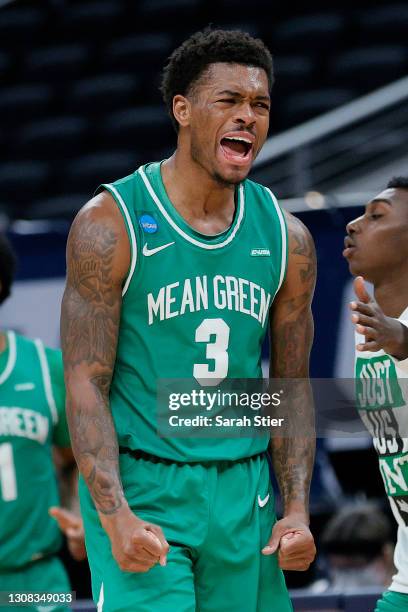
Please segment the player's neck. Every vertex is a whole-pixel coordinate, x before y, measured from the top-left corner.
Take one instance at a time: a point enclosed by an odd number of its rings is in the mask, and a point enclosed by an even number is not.
[[[374,283],[374,296],[376,300],[386,316],[398,318],[407,307],[408,305],[408,276],[407,274],[392,278],[387,278],[382,281],[378,281]]]
[[[202,217],[213,214],[217,215],[227,210],[233,211],[235,207],[234,200],[235,189],[233,185],[223,185],[210,176],[206,170],[181,151],[177,150],[175,154],[162,165],[162,178],[171,201],[176,208],[188,207],[196,217]]]
[[[5,333],[1,331],[0,332],[0,354],[4,352],[6,350],[7,344],[7,338]]]

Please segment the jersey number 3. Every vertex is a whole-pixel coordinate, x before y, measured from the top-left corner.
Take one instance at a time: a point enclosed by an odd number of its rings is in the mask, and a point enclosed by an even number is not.
[[[193,377],[203,386],[213,386],[217,385],[227,376],[229,363],[228,349],[229,343],[230,329],[223,319],[219,318],[212,319],[208,318],[203,320],[196,330],[195,335],[195,342],[206,343],[206,359],[213,360],[214,364],[212,370],[207,363],[195,363],[193,369]]]
[[[0,445],[0,481],[1,493],[3,500],[7,502],[15,500],[17,497],[17,490],[15,470],[12,445],[9,443],[4,443]]]

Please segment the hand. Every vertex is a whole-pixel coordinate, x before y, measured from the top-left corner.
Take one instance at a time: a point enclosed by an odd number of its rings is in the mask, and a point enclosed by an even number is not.
[[[61,530],[66,535],[68,548],[73,558],[78,561],[84,560],[87,557],[86,552],[84,538],[84,532],[82,519],[72,512],[66,509],[59,507],[51,507],[49,510],[49,514],[56,520]]]
[[[100,515],[101,521],[110,539],[114,558],[122,571],[145,573],[158,563],[164,567],[167,563],[167,554],[169,550],[169,546],[160,527],[154,524],[141,520],[132,512],[128,506],[123,506],[113,515]]]
[[[275,523],[268,544],[262,550],[263,555],[269,555],[275,553],[278,549],[278,559],[279,567],[283,570],[287,570],[306,571],[315,558],[316,550],[313,537],[307,525],[297,517],[293,515],[289,515]]]
[[[370,351],[374,352],[382,350],[400,360],[408,357],[408,330],[401,322],[394,318],[385,316],[380,307],[375,300],[366,290],[363,277],[359,276],[354,279],[354,290],[359,301],[354,301],[350,303],[350,307],[353,312],[351,316],[351,321],[355,324],[357,332],[365,336],[365,342],[357,345],[356,347],[358,351]]]

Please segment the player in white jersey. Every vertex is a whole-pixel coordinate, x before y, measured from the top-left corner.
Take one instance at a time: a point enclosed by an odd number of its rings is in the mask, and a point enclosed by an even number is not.
[[[396,177],[388,183],[387,188],[368,203],[364,214],[348,224],[343,254],[348,261],[351,273],[356,276],[354,287],[357,299],[350,304],[352,321],[355,325],[356,337],[356,357],[355,368],[357,404],[362,419],[373,436],[374,444],[379,456],[380,470],[393,513],[398,523],[398,536],[394,559],[397,571],[388,590],[377,603],[376,612],[400,612],[408,610],[408,267],[408,177]],[[370,295],[365,286],[364,280],[371,282],[374,288],[374,298]]]

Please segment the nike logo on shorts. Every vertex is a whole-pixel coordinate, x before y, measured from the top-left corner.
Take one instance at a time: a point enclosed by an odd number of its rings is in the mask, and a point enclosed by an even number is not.
[[[149,249],[146,243],[144,244],[142,252],[144,256],[148,257],[153,255],[162,250],[167,248],[172,245],[176,243],[175,242],[172,242],[159,246],[155,248]]]
[[[268,493],[264,499],[261,499],[260,495],[258,495],[258,504],[261,508],[265,506],[269,500],[270,494]]]

